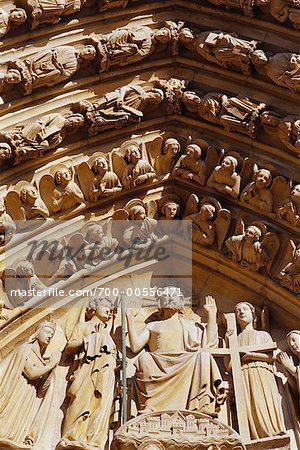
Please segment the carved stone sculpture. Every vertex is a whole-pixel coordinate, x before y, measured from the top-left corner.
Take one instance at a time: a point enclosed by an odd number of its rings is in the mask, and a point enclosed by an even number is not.
[[[266,169],[259,169],[254,174],[254,181],[248,184],[242,193],[240,199],[242,203],[250,205],[257,209],[267,213],[271,213],[273,209],[273,195],[270,187],[272,183],[272,175],[270,171]]]
[[[296,410],[300,411],[300,349],[300,330],[293,330],[287,334],[287,342],[289,347],[292,352],[298,359],[297,366],[294,362],[293,358],[289,356],[286,352],[281,352],[277,357],[278,360],[287,371],[289,384],[293,397],[296,397]]]
[[[92,102],[86,101],[81,101],[73,105],[73,111],[84,114],[89,135],[95,135],[103,130],[116,128],[120,128],[124,125],[134,122],[139,122],[143,116],[143,111],[147,108],[151,107],[156,107],[164,100],[164,94],[162,90],[156,88],[152,85],[146,85],[130,84],[107,94],[100,99]]]
[[[225,6],[226,9],[233,10],[241,11],[247,16],[253,16],[254,12],[255,0],[207,0],[211,3],[218,6]]]
[[[235,235],[229,238],[225,242],[225,244],[232,260],[253,271],[258,271],[265,267],[268,273],[279,248],[279,239],[277,235],[273,233],[267,233],[266,228],[262,223],[256,222],[249,226],[245,229],[243,221],[238,221],[236,226]]]
[[[276,435],[285,431],[283,415],[279,393],[274,374],[273,364],[274,360],[273,354],[269,352],[254,350],[250,350],[243,355],[241,360],[244,383],[244,390],[246,398],[248,421],[252,440]],[[256,330],[255,326],[257,318],[255,309],[253,305],[247,302],[240,302],[235,307],[235,312],[237,321],[241,331],[238,337],[238,342],[239,346],[268,346],[272,341],[270,334],[265,331]]]
[[[218,201],[211,197],[202,198],[201,202],[195,194],[191,194],[188,201],[185,211],[184,220],[192,220],[192,241],[197,244],[208,247],[212,247],[217,240],[218,249],[220,249],[228,232],[231,221],[231,215],[229,211],[225,209],[223,209]]]
[[[157,201],[159,219],[157,229],[157,234],[161,236],[167,236],[173,233],[178,233],[181,222],[179,221],[181,209],[181,199],[175,194],[167,193]]]
[[[50,175],[45,175],[41,178],[39,187],[40,189],[41,195],[51,214],[55,213],[67,211],[74,208],[79,204],[84,203],[84,196],[81,190],[73,179],[73,169],[62,164],[50,168]]]
[[[49,211],[44,202],[40,197],[39,193],[37,189],[34,185],[29,183],[25,181],[20,181],[14,188],[13,190],[9,190],[7,194],[5,199],[7,210],[11,217],[16,221],[21,221],[17,224],[20,226],[22,221],[30,220],[35,219],[44,219],[49,217]]]
[[[169,138],[163,143],[162,150],[159,155],[156,156],[155,161],[155,169],[158,175],[166,175],[170,174],[173,168],[176,161],[176,157],[180,152],[181,146],[177,139],[173,138]],[[159,146],[159,150],[162,148]],[[151,148],[150,151],[152,154]]]
[[[176,177],[192,181],[202,186],[205,184],[206,178],[206,166],[205,162],[201,160],[201,149],[199,145],[193,144],[189,144],[186,148],[185,153],[179,160],[175,167],[174,166],[173,175]]]
[[[122,183],[125,189],[130,189],[139,185],[152,182],[156,178],[156,174],[154,169],[149,162],[142,158],[142,156],[139,144],[129,141],[124,158],[127,164],[124,170],[122,177]]]
[[[300,154],[300,117],[292,115],[280,118],[277,114],[270,111],[266,111],[262,114],[260,119],[266,133],[277,138],[291,151],[297,154]]]
[[[300,224],[300,185],[298,184],[291,191],[289,200],[280,207],[277,212],[277,216],[283,220],[288,222],[292,225],[295,226],[299,226]]]
[[[194,42],[186,47],[194,49],[203,59],[218,65],[232,70],[239,71],[246,75],[250,75],[252,71],[251,62],[251,55],[257,47],[257,41],[249,41],[240,39],[238,34],[232,33],[227,33],[220,31],[205,31],[195,38]]]
[[[28,13],[30,23],[30,27],[32,30],[36,29],[39,25],[44,24],[49,24],[53,25],[59,22],[62,16],[66,16],[80,11],[86,0],[21,0],[21,3]]]
[[[268,5],[270,13],[276,20],[282,23],[286,22],[287,20],[291,21],[295,29],[300,29],[300,8],[298,0],[255,0],[255,3],[260,6]]]
[[[7,142],[0,142],[0,149],[2,149],[2,159],[5,160],[9,159],[14,166],[25,160],[37,158],[41,156],[46,151],[54,148],[61,144],[66,135],[75,131],[84,124],[84,119],[82,115],[78,114],[69,115],[65,117],[58,113],[54,113],[43,116],[35,121],[22,125],[16,127],[9,131],[2,134],[1,138]]]
[[[214,298],[206,297],[205,309],[208,314],[208,322],[207,327],[192,320],[186,319],[182,316],[183,308],[183,298],[167,287],[160,299],[161,320],[148,323],[140,333],[136,331],[134,320],[134,313],[130,308],[127,310],[128,330],[131,349],[136,353],[140,352],[147,344],[150,351],[140,353],[135,363],[137,368],[135,379],[140,410],[144,413],[153,411],[176,410],[191,410],[211,415],[215,415],[221,405],[225,400],[221,377],[218,367],[214,359],[206,349],[217,347],[218,335],[216,317],[217,310]]]
[[[184,91],[186,87],[186,81],[181,79],[176,78],[172,78],[166,79],[157,79],[154,85],[163,90],[165,96],[165,100],[167,105],[167,114],[182,114],[181,107],[181,100],[183,99]]]
[[[75,328],[66,348],[68,353],[76,356],[76,368],[67,392],[69,403],[63,424],[63,436],[58,448],[63,449],[86,448],[99,448],[103,449],[108,437],[108,431],[114,392],[116,360],[116,348],[107,326],[112,314],[112,305],[110,300],[106,298],[95,298],[90,301],[85,315]]]
[[[297,93],[300,89],[300,55],[293,53],[278,53],[272,56],[268,56],[261,50],[257,50],[252,53],[252,60],[255,67],[258,72],[266,76],[278,85],[288,88]]]
[[[165,26],[158,29],[152,29],[146,26],[133,26],[129,27],[119,28],[108,34],[97,35],[93,34],[90,38],[91,43],[98,49],[98,64],[100,73],[106,71],[113,65],[123,66],[137,62],[146,58],[155,51],[160,51],[164,49],[172,39],[172,35],[170,29]]]
[[[9,448],[29,448],[34,446],[42,448],[39,444],[45,434],[51,432],[45,425],[48,419],[54,413],[53,404],[54,390],[52,384],[54,383],[53,372],[59,363],[61,356],[61,352],[57,350],[53,351],[48,361],[44,358],[44,354],[55,332],[55,324],[51,322],[43,322],[38,325],[34,334],[23,344],[15,349],[12,354],[9,363],[1,376],[0,385],[1,389],[0,408],[2,413],[0,419],[0,444]]]
[[[239,196],[241,177],[236,171],[238,166],[238,162],[236,158],[229,155],[224,157],[220,165],[219,165],[214,169],[207,182],[207,186],[214,189],[223,194],[236,198]]]
[[[287,250],[287,260],[289,261],[282,269],[278,277],[280,281],[280,285],[287,288],[293,292],[297,295],[300,294],[300,245],[296,246],[293,241],[290,241]]]
[[[14,235],[16,231],[16,226],[14,222],[10,216],[6,213],[6,209],[5,205],[4,200],[1,196],[0,199],[0,246],[1,246],[7,243],[11,240]]]
[[[17,26],[22,24],[27,20],[27,16],[25,10],[21,8],[13,8],[9,10],[0,9],[0,37],[1,37],[8,33],[12,26],[16,25]]]
[[[207,94],[201,99],[195,92],[185,91],[182,97],[183,102],[187,110],[192,112],[196,112],[201,118],[218,125],[223,126],[225,130],[230,132],[234,131],[254,137],[258,128],[260,116],[266,106],[263,102],[258,104],[251,101],[246,97],[239,96],[230,98],[223,94],[214,92]]]
[[[98,152],[91,156],[88,162],[83,162],[76,168],[81,188],[84,193],[87,200],[91,202],[95,202],[101,198],[122,190],[122,186],[118,177],[114,172],[109,170],[109,166],[107,157],[105,154]]]
[[[96,52],[94,47],[89,44],[80,49],[77,49],[71,46],[61,46],[54,48],[49,48],[37,53],[23,61],[18,59],[7,61],[7,73],[2,74],[2,83],[5,85],[17,85],[23,95],[30,95],[35,89],[43,87],[50,87],[68,79],[73,75],[85,64],[94,59]]]

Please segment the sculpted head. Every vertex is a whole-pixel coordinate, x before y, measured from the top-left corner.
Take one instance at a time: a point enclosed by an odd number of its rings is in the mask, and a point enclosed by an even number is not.
[[[183,94],[182,99],[187,109],[192,112],[196,112],[201,103],[201,99],[195,92],[191,91],[185,91]]]
[[[172,35],[171,37],[171,32],[167,27],[163,27],[160,29],[156,30],[154,36],[156,41],[165,44],[169,42],[170,42]]]
[[[140,149],[138,144],[131,144],[127,147],[126,152],[126,158],[129,164],[136,164],[141,158],[141,154]]]
[[[291,192],[290,197],[293,203],[299,205],[300,203],[300,184],[296,185],[295,185]]]
[[[79,57],[84,60],[91,60],[95,58],[96,54],[96,49],[91,45],[85,45],[83,49],[79,51]]]
[[[181,291],[178,287],[172,286],[168,286],[161,289],[162,293],[158,295],[159,304],[159,308],[162,312],[167,311],[169,311],[183,313],[184,305],[184,297]]]
[[[299,357],[300,355],[300,331],[298,330],[294,330],[287,334],[287,342],[289,347],[293,353]]]
[[[222,161],[221,166],[224,171],[231,173],[233,173],[236,169],[238,165],[238,162],[236,158],[232,156],[226,156]]]
[[[239,302],[235,307],[235,313],[237,321],[240,326],[245,326],[249,324],[250,323],[256,324],[257,318],[255,307],[250,303],[248,302]]]
[[[27,18],[27,16],[25,10],[21,8],[15,8],[11,10],[9,16],[10,22],[11,22],[15,24],[21,24],[25,22]]]
[[[212,220],[214,217],[216,212],[216,208],[211,204],[205,204],[201,206],[199,213],[199,215],[203,221]]]
[[[102,175],[108,171],[108,164],[107,160],[104,155],[102,156],[100,156],[93,160],[92,169],[95,174],[97,174]]]
[[[83,126],[84,124],[84,119],[83,115],[79,114],[73,114],[65,117],[65,127],[70,129],[75,128],[79,128]]]
[[[169,201],[162,206],[161,211],[162,215],[166,217],[167,220],[174,219],[179,213],[180,209],[179,205],[175,202],[173,201]]]
[[[12,150],[11,146],[8,143],[2,142],[0,144],[0,162],[9,159],[12,155]]]
[[[47,347],[49,344],[55,333],[56,327],[54,323],[50,322],[43,322],[37,327],[36,332],[37,336],[36,338],[41,346],[43,346]]]
[[[96,297],[91,300],[88,305],[86,310],[88,315],[91,317],[94,316],[98,317],[104,323],[109,321],[112,316],[112,304],[111,300],[107,297]]]
[[[8,69],[3,78],[4,83],[9,84],[18,84],[22,81],[21,74],[18,69]]]
[[[163,153],[171,157],[175,157],[180,151],[181,147],[179,142],[174,138],[169,138],[165,141],[163,149]]]
[[[195,37],[189,28],[184,28],[180,30],[179,37],[179,41],[183,43],[184,44],[190,44],[194,42],[195,38]]]
[[[21,199],[23,203],[26,203],[33,206],[38,197],[38,192],[35,186],[28,184],[21,189],[20,194]]]
[[[261,50],[255,50],[251,55],[251,59],[254,65],[266,65],[268,62],[268,58],[265,53]]]
[[[129,213],[129,216],[131,220],[144,220],[146,217],[146,212],[145,208],[141,205],[131,206]]]
[[[245,241],[248,243],[252,244],[255,242],[259,241],[262,235],[262,233],[260,229],[256,226],[255,225],[251,225],[247,227],[245,233]]]
[[[189,144],[186,149],[185,153],[188,158],[194,160],[198,160],[201,156],[201,151],[202,153],[200,146],[199,146],[195,144]]]
[[[58,185],[65,184],[72,180],[72,173],[70,169],[66,167],[62,167],[57,170],[54,175],[55,183]]]
[[[102,225],[99,223],[94,223],[94,224],[89,226],[87,230],[87,232],[85,238],[88,243],[97,243],[101,242],[104,236],[104,231]]]
[[[256,187],[259,189],[267,188],[270,187],[270,186],[272,182],[272,175],[270,171],[266,169],[261,169],[257,171],[254,177]]]
[[[260,117],[260,122],[261,120],[262,125],[267,125],[275,127],[279,126],[280,122],[281,122],[280,117],[270,111],[266,111],[262,113]]]
[[[164,94],[162,90],[157,88],[152,88],[151,90],[147,91],[143,94],[143,99],[146,103],[155,104],[159,104],[163,101],[164,97]]]

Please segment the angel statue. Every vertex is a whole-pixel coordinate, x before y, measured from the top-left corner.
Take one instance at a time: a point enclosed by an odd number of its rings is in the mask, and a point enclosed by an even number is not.
[[[115,172],[109,170],[108,156],[100,152],[97,152],[92,155],[87,162],[83,162],[76,167],[76,169],[80,186],[87,200],[93,203],[98,201],[99,198],[109,196],[109,195],[122,190],[122,186],[118,177]]]
[[[227,209],[223,209],[218,201],[211,197],[206,197],[199,201],[199,199],[195,194],[191,194],[189,198],[185,209],[183,225],[185,220],[192,221],[192,241],[197,244],[208,247],[212,247],[217,241],[217,249],[220,251],[225,239],[231,223],[231,214]]]
[[[113,152],[112,157],[115,170],[120,173],[122,184],[125,189],[130,189],[146,183],[152,183],[156,178],[156,174],[154,169],[148,161],[146,153],[140,144],[133,140],[123,142],[118,152]]]
[[[18,227],[27,226],[21,223],[27,220],[40,219],[45,219],[49,217],[49,211],[45,203],[40,197],[39,193],[36,187],[32,184],[26,181],[19,181],[15,186],[15,187],[7,192],[5,200],[7,211],[10,215],[17,223]]]
[[[16,231],[16,226],[14,222],[8,213],[7,215],[4,199],[3,197],[0,197],[0,246],[1,246],[7,243],[11,240],[14,235]]]
[[[67,396],[69,400],[63,423],[62,437],[57,449],[100,449],[105,449],[108,438],[110,420],[114,396],[116,360],[116,346],[110,334],[113,311],[113,304],[110,298],[92,298],[85,309],[85,313],[75,328],[67,344],[66,350],[68,354],[74,357],[74,372],[71,376],[71,381],[67,390]]]
[[[17,26],[22,24],[27,20],[27,16],[25,10],[21,8],[20,8],[13,7],[8,10],[2,9],[1,7],[0,12],[0,38],[6,34],[7,34],[13,25]]]
[[[157,202],[158,213],[159,219],[157,225],[157,235],[162,236],[167,236],[173,233],[178,233],[181,223],[180,218],[180,214],[182,202],[180,198],[176,194],[168,192],[161,197]],[[154,208],[156,207],[154,204]]]
[[[92,102],[85,100],[73,104],[72,109],[73,111],[84,115],[89,135],[96,135],[103,130],[112,129],[118,129],[127,124],[139,122],[144,115],[144,111],[149,109],[158,107],[160,103],[164,100],[164,93],[161,89],[155,88],[153,83],[146,83],[142,84],[128,84],[112,92],[108,93],[103,97]]]
[[[43,50],[29,57],[23,61],[19,59],[7,61],[7,72],[2,75],[2,81],[3,85],[17,85],[23,95],[30,95],[35,89],[43,87],[50,87],[68,79],[76,73],[82,67],[90,62],[95,57],[96,53],[95,48],[90,45],[85,45],[82,49],[77,49],[71,46],[60,46]]]
[[[288,289],[298,295],[300,294],[300,244],[296,245],[291,239],[287,246],[286,254],[284,260],[284,266],[281,270],[278,277],[280,281],[280,285]]]
[[[300,226],[300,184],[296,185],[290,190],[290,188],[287,196],[284,200],[286,201],[277,209],[277,216],[281,219],[288,222],[294,226]]]
[[[153,29],[147,26],[139,25],[141,26],[134,26],[118,28],[110,33],[100,35],[92,34],[88,40],[97,48],[98,54],[98,58],[99,72],[107,71],[110,67],[115,65],[124,66],[144,59],[154,52],[164,50],[172,38],[171,31],[165,26],[158,29]]]
[[[277,114],[270,111],[265,111],[260,118],[261,123],[264,129],[267,134],[274,137],[275,144],[279,140],[283,143],[285,147],[294,153],[298,155],[300,154],[300,117],[298,116],[290,115],[285,117],[281,117]]]
[[[245,188],[241,195],[240,199],[241,203],[248,204],[261,211],[267,213],[271,213],[273,210],[273,194],[271,186],[273,180],[272,175],[270,171],[266,169],[260,169],[255,171],[253,177],[254,181],[249,183]]]
[[[193,181],[198,184],[202,186],[206,183],[206,164],[201,158],[202,151],[200,146],[196,144],[190,144],[186,147],[184,155],[181,156],[178,162],[175,166],[173,170],[172,175],[177,178],[181,178],[185,180]]]
[[[49,424],[54,414],[59,414],[59,406],[55,397],[55,379],[54,372],[61,359],[61,352],[57,347],[51,352],[50,357],[46,358],[46,351],[56,332],[56,324],[50,321],[39,323],[31,336],[27,338],[26,342],[16,346],[1,371],[0,386],[1,391],[0,406],[1,413],[0,420],[0,444],[2,448],[27,449],[35,449],[49,448],[47,441],[53,430]]]
[[[207,186],[218,191],[223,194],[234,198],[238,198],[240,190],[241,176],[237,173],[236,169],[238,168],[238,161],[236,157],[230,155],[226,155],[221,162],[221,164],[216,166],[209,178],[207,182]]]
[[[86,0],[20,0],[20,2],[25,9],[28,13],[30,25],[30,29],[33,30],[43,24],[49,24],[53,25],[59,22],[62,16],[66,16],[80,11],[82,7],[86,2]]]
[[[271,266],[279,249],[280,243],[278,236],[272,232],[267,232],[266,226],[260,222],[255,222],[245,228],[244,222],[238,218],[235,229],[235,234],[226,240],[225,243],[228,252],[232,260],[240,264],[241,266],[253,271],[258,271],[265,267],[266,272],[270,273]]]
[[[0,142],[0,148],[4,149],[9,147],[9,156],[6,156],[6,159],[10,159],[14,165],[26,160],[40,157],[45,151],[55,148],[62,142],[66,135],[74,132],[84,124],[84,119],[82,115],[78,114],[74,114],[63,116],[59,113],[53,113],[41,117],[36,120],[25,124],[19,125],[5,133],[1,133],[0,138],[6,142]]]
[[[181,145],[179,141],[175,138],[167,138],[164,142],[162,136],[159,136],[149,143],[149,155],[152,162],[155,168],[157,174],[164,177],[168,176],[171,172],[181,151]]]
[[[133,199],[127,203],[123,209],[115,211],[113,215],[112,234],[118,240],[120,244],[124,244],[127,248],[140,249],[146,248],[157,241],[156,229],[157,227],[157,220],[153,218],[157,212],[157,208],[153,206],[153,202],[150,202],[147,208],[145,204],[139,199]]]
[[[39,186],[41,195],[47,206],[51,214],[67,211],[73,209],[78,205],[84,203],[84,196],[81,190],[74,180],[72,168],[62,164],[58,164],[50,169],[50,174],[42,176]]]
[[[286,337],[288,346],[291,351],[297,358],[297,363],[294,362],[293,358],[286,353],[287,352],[282,352],[277,355],[277,359],[282,366],[286,369],[288,377],[288,381],[291,392],[296,404],[296,411],[298,411],[298,416],[300,416],[300,330],[293,330],[288,333]]]
[[[5,289],[5,292],[12,306],[18,306],[24,304],[34,296],[37,295],[36,290],[45,290],[46,286],[39,278],[36,274],[32,263],[27,260],[23,259],[15,262],[11,267],[7,267],[1,275],[1,279]]]
[[[189,91],[185,91],[182,96],[182,100],[185,106],[188,111],[197,113],[201,118],[207,121],[224,127],[225,131],[232,132],[237,132],[254,137],[260,123],[260,116],[266,107],[265,103],[258,103],[253,102],[246,97],[241,96],[233,97],[227,97],[225,94],[212,92],[207,94],[201,99],[195,92]]]
[[[170,286],[165,288],[158,298],[159,304],[160,320],[147,322],[142,330],[137,328],[136,323],[137,312],[131,308],[127,308],[127,317],[129,341],[132,351],[139,354],[135,361],[136,373],[134,378],[138,400],[138,405],[140,412],[147,413],[156,411],[183,410],[197,411],[215,417],[226,398],[221,376],[218,366],[210,351],[218,346],[217,308],[215,300],[211,295],[206,297],[204,308],[208,316],[207,324],[186,318],[184,314],[184,296],[175,288]]]

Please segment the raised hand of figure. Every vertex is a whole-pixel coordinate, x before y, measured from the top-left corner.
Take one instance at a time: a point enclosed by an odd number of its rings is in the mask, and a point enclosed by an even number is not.
[[[216,303],[215,298],[209,295],[207,297],[206,295],[205,301],[204,308],[206,312],[210,315],[216,315],[217,313],[217,307]]]
[[[289,355],[285,352],[282,352],[277,355],[277,358],[280,364],[282,364],[285,368],[285,369],[294,374],[295,372],[296,374],[296,368],[293,361],[292,357],[288,356]]]

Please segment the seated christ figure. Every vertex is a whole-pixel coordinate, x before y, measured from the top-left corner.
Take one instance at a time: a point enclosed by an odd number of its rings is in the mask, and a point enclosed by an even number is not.
[[[160,298],[160,320],[149,323],[138,333],[135,326],[135,316],[132,309],[127,310],[128,331],[131,348],[136,354],[146,347],[145,351],[140,353],[135,364],[136,368],[135,383],[140,413],[169,410],[187,410],[201,412],[213,416],[217,416],[220,406],[225,400],[225,394],[219,369],[209,350],[218,346],[217,311],[215,299],[207,295],[204,307],[208,315],[208,325],[183,317],[184,298],[175,287],[164,288],[164,293]]]

